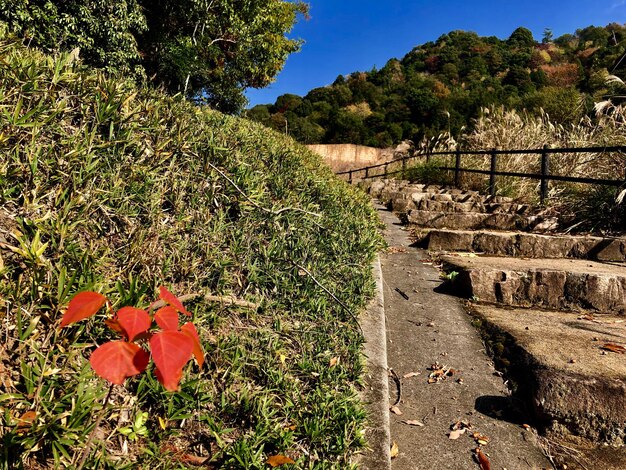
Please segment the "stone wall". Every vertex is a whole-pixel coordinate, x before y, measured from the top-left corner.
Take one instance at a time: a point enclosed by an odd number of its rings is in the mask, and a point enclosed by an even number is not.
[[[351,144],[315,144],[313,145],[307,145],[308,148],[322,156],[328,165],[335,171],[342,171],[367,166],[393,159],[393,149],[383,149]]]

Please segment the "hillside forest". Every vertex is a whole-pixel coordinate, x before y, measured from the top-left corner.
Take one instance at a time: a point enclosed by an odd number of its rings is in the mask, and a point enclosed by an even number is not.
[[[391,59],[380,69],[341,75],[331,85],[313,89],[303,97],[291,94],[280,95],[274,104],[255,106],[247,111],[247,116],[281,132],[286,132],[302,143],[352,143],[384,148],[408,139],[417,142],[445,133],[457,136],[470,132],[484,109],[499,107],[538,116],[547,114],[553,123],[567,126],[594,114],[594,103],[619,95],[619,83],[607,83],[607,77],[612,74],[623,77],[626,70],[626,26],[614,23],[603,27],[589,26],[555,38],[550,30],[545,30],[541,40],[535,39],[529,29],[519,27],[505,40],[492,36],[483,38],[472,32],[452,31],[431,42],[416,47],[401,59]]]

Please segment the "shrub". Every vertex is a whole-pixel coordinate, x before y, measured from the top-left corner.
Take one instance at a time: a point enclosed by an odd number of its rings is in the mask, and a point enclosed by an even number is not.
[[[147,467],[178,468],[192,457],[219,467],[265,468],[268,455],[285,451],[303,467],[347,468],[350,453],[361,444],[360,426],[364,418],[354,387],[361,374],[360,345],[363,340],[351,314],[331,299],[315,282],[321,283],[351,309],[359,309],[373,288],[369,264],[380,243],[375,214],[364,195],[337,179],[315,154],[286,137],[253,123],[193,105],[180,97],[170,97],[97,72],[86,72],[71,53],[47,57],[0,36],[0,300],[0,365],[4,371],[0,383],[0,468],[73,466],[94,425],[88,417],[100,412],[107,391],[86,360],[94,346],[112,338],[99,313],[71,330],[54,328],[70,298],[79,290],[97,291],[109,298],[113,309],[144,304],[160,284],[180,294],[195,294],[187,304],[207,357],[201,377],[185,376],[179,393],[167,394],[151,373],[129,378],[125,387],[116,387],[109,400],[113,409],[104,420],[87,467],[130,468]],[[342,358],[335,367],[328,367],[332,357]]]

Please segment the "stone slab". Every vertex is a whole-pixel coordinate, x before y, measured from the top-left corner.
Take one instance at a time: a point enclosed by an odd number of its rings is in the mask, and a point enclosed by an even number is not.
[[[521,230],[530,229],[530,222],[527,217],[514,214],[498,213],[494,214],[472,213],[459,213],[437,212],[414,210],[410,210],[407,214],[408,223],[422,227],[460,229],[460,230],[477,229]]]
[[[608,238],[580,235],[549,235],[520,232],[500,231],[485,231],[445,230],[433,229],[428,232],[428,249],[434,251],[467,251],[499,256],[514,256],[526,258],[575,258],[622,263],[626,261],[626,238]]]
[[[565,436],[569,433],[600,443],[624,446],[626,442],[626,363],[624,355],[602,349],[606,343],[626,346],[626,323],[623,317],[607,316],[596,317],[586,316],[577,317],[566,313],[550,311],[519,309],[505,309],[489,306],[476,306],[472,309],[482,320],[506,334],[508,341],[498,347],[509,362],[515,380],[532,403],[535,415],[552,434]]]
[[[500,258],[496,257],[471,257],[444,255],[441,259],[447,271],[454,271],[458,273],[454,280],[454,284],[459,294],[486,302],[512,306],[535,307],[580,311],[586,309],[601,313],[626,314],[626,267],[622,264],[610,264],[584,260]]]

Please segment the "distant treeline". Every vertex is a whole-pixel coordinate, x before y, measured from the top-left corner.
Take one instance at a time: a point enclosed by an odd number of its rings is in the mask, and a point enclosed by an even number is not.
[[[280,96],[273,105],[258,105],[247,111],[248,117],[280,131],[288,133],[303,143],[352,143],[385,148],[406,139],[416,141],[447,131],[456,136],[470,128],[483,109],[494,105],[536,113],[543,109],[554,122],[565,124],[576,122],[585,115],[592,114],[594,103],[614,94],[606,76],[613,74],[624,77],[626,69],[626,26],[614,23],[604,27],[590,26],[554,39],[551,30],[545,30],[541,42],[537,41],[528,29],[519,27],[505,41],[495,37],[481,37],[472,32],[454,31],[442,36],[435,42],[429,42],[415,48],[401,59],[390,59],[383,68],[338,77],[332,85],[313,89],[305,97],[289,94]]]

